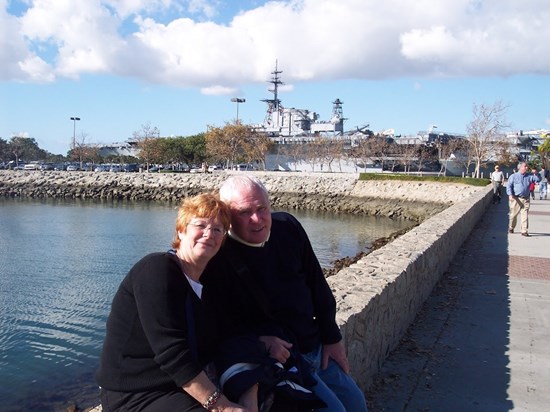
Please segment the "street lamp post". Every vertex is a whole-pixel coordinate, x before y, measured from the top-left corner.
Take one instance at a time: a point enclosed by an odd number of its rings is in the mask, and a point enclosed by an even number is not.
[[[76,128],[76,121],[80,121],[81,119],[78,117],[70,117],[70,121],[71,119],[73,122],[73,134],[72,149],[74,150],[76,147],[76,132],[75,134]]]
[[[237,111],[236,120],[236,124],[239,124],[239,105],[240,103],[244,103],[247,100],[243,98],[231,98],[231,102],[233,102],[237,104]]]

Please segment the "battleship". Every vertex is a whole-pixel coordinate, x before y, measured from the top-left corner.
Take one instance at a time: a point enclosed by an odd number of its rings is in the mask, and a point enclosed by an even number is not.
[[[329,120],[320,120],[318,114],[310,110],[284,106],[279,97],[279,86],[284,84],[281,79],[281,73],[276,62],[269,81],[271,87],[267,90],[272,93],[272,97],[260,100],[268,105],[263,123],[247,125],[253,130],[269,137],[275,144],[274,151],[266,156],[265,163],[266,170],[312,170],[316,167],[323,169],[322,164],[313,166],[304,160],[297,160],[286,155],[285,145],[294,143],[306,144],[320,137],[344,141],[346,148],[355,148],[362,141],[376,135],[381,136],[398,145],[425,145],[432,146],[436,143],[445,143],[452,139],[464,139],[465,135],[455,133],[435,132],[436,125],[431,125],[428,131],[422,131],[414,135],[401,136],[396,134],[394,129],[390,128],[375,134],[369,128],[368,123],[344,132],[344,124],[343,103],[338,97],[333,101],[332,114]],[[532,153],[548,135],[550,131],[539,129],[519,132],[502,136],[503,140],[510,142],[513,152],[521,159],[529,159]],[[137,141],[130,139],[123,143],[100,146],[101,156],[114,155],[138,155]],[[366,172],[368,168],[376,172],[377,168],[376,162],[372,161],[365,162],[350,158],[338,160],[338,170],[356,172],[361,169]],[[453,154],[449,159],[439,159],[439,164],[445,164],[445,173],[449,175],[462,176],[470,174],[468,168]],[[490,168],[483,171],[489,173],[496,159],[486,159]],[[438,174],[437,170],[424,170],[424,172],[434,172]]]
[[[272,77],[268,82],[272,84],[272,88],[267,90],[273,94],[272,98],[260,100],[267,104],[267,111],[263,123],[252,126],[253,130],[271,137],[276,142],[281,142],[288,138],[305,138],[318,135],[336,136],[344,134],[344,129],[343,102],[337,97],[333,102],[332,115],[330,120],[325,121],[319,120],[318,114],[307,109],[288,108],[283,106],[278,94],[278,90],[279,86],[284,84],[281,80],[280,74],[283,72],[278,69],[276,62],[275,69],[272,73]]]

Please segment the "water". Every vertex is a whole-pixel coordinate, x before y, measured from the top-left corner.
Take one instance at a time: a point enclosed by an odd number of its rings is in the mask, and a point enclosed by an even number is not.
[[[176,212],[175,205],[144,202],[140,203],[61,200],[0,199],[0,411],[50,411],[65,410],[70,401],[82,408],[98,404],[98,390],[93,378],[104,335],[104,327],[112,298],[121,280],[136,261],[149,252],[167,250],[171,242]],[[374,239],[389,235],[410,223],[381,218],[301,211],[293,211],[303,224],[311,239],[322,266],[327,267],[337,258],[355,255],[366,248]]]

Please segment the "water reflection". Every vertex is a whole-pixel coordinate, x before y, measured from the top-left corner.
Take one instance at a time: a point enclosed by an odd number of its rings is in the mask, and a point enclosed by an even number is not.
[[[176,213],[176,205],[166,203],[68,200],[58,199],[2,199],[0,203],[0,295],[0,344],[2,351],[0,358],[0,401],[3,410],[51,410],[69,400],[79,400],[81,408],[97,402],[97,388],[93,379],[104,334],[104,326],[112,298],[121,280],[136,261],[149,252],[167,250],[171,243]],[[374,240],[399,230],[410,223],[380,218],[334,214],[323,212],[291,211],[300,220],[311,239],[323,267],[327,267],[337,258],[354,255],[367,247]]]

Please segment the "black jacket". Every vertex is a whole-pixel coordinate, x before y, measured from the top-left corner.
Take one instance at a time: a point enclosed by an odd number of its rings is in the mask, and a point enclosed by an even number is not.
[[[125,392],[171,389],[181,386],[199,374],[206,362],[212,358],[213,351],[217,344],[216,333],[217,329],[206,305],[196,296],[180,268],[177,258],[169,253],[155,253],[146,256],[134,265],[122,282],[113,300],[111,312],[108,318],[106,335],[96,378],[100,386],[106,389]]]
[[[336,307],[335,300],[312,248],[306,233],[298,221],[288,213],[279,212],[272,214],[272,227],[269,241],[262,247],[249,247],[229,237],[218,254],[211,260],[201,280],[217,308],[217,316],[220,323],[220,332],[225,337],[254,333],[258,335],[274,335],[291,341],[299,347],[300,352],[305,353],[312,351],[321,343],[325,344],[336,343],[342,338],[335,320]]]

